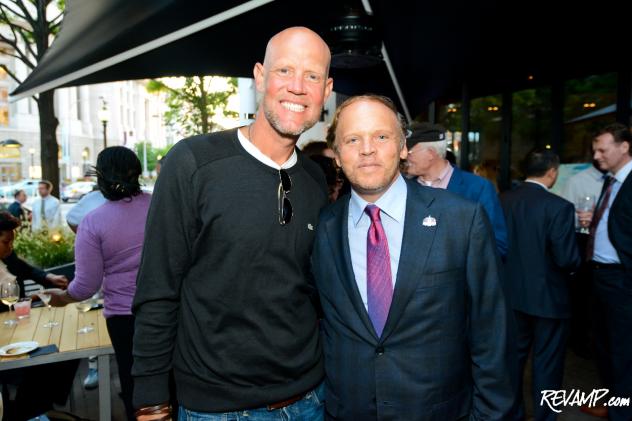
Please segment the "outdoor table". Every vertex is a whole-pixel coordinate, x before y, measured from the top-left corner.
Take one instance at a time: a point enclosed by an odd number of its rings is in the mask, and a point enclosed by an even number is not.
[[[0,313],[0,347],[12,343],[26,341],[37,341],[40,347],[52,344],[57,344],[59,352],[39,356],[31,358],[27,356],[5,357],[0,357],[0,371],[69,360],[86,358],[93,356],[98,356],[99,400],[99,420],[111,420],[110,381],[110,368],[109,357],[114,352],[101,309],[90,311],[86,313],[79,313],[74,303],[64,307],[52,308],[50,318],[48,309],[44,307],[31,309],[30,317],[21,320],[13,326],[4,325],[4,321],[15,316],[14,311]],[[86,333],[78,333],[79,328],[87,325],[94,327],[93,331]],[[60,324],[51,328],[42,327],[48,320],[54,320]]]

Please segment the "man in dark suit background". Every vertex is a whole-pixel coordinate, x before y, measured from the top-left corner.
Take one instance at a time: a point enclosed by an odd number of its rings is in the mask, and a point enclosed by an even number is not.
[[[482,206],[442,190],[424,187],[415,181],[405,181],[399,173],[399,160],[406,157],[404,132],[395,107],[389,99],[372,95],[349,98],[338,107],[326,139],[352,186],[352,194],[341,198],[321,213],[313,254],[314,273],[324,312],[323,331],[326,374],[326,410],[328,419],[351,420],[410,420],[504,419],[514,400],[505,356],[507,311],[499,279],[499,260],[495,251],[492,231]]]
[[[606,180],[593,214],[580,212],[579,217],[582,224],[591,228],[586,253],[592,267],[595,306],[597,354],[599,367],[603,380],[612,397],[625,398],[632,398],[632,178],[632,135],[629,128],[621,124],[612,124],[601,130],[593,140],[594,159],[598,162],[600,169],[607,171],[609,176]],[[632,420],[632,406],[609,406],[607,410],[609,420]]]
[[[27,198],[25,191],[21,189],[14,192],[14,197],[15,201],[10,205],[7,210],[15,217],[21,220],[26,220],[26,215],[22,205],[26,202]]]
[[[445,130],[442,125],[414,122],[409,127],[409,134],[407,140],[408,153],[406,171],[410,175],[415,176],[420,184],[436,188],[443,188],[467,199],[481,204],[486,212],[493,229],[497,248],[501,256],[506,257],[508,246],[506,225],[495,187],[486,179],[452,165],[446,158],[447,148],[447,140]]]
[[[505,213],[510,247],[506,262],[505,288],[510,306],[514,309],[519,370],[519,391],[516,396],[517,402],[517,419],[524,419],[524,405],[522,391],[523,370],[532,347],[533,357],[532,389],[535,420],[555,420],[557,414],[546,405],[540,405],[543,390],[559,390],[562,386],[564,362],[571,313],[568,286],[568,275],[580,265],[580,256],[575,240],[575,216],[573,204],[547,190],[555,184],[558,174],[559,158],[553,151],[535,149],[527,155],[524,162],[526,181],[518,187],[501,195],[501,204]]]

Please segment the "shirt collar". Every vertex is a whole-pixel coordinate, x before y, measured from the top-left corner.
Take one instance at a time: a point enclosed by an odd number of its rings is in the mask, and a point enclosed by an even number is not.
[[[392,185],[388,189],[374,204],[379,207],[381,211],[396,221],[401,222],[404,220],[406,207],[407,185],[400,173]],[[349,214],[353,223],[356,227],[365,213],[365,208],[370,203],[363,199],[352,189],[349,207]]]
[[[426,180],[421,176],[418,177],[418,181],[423,185],[432,187],[435,183],[440,184],[447,176],[452,174],[453,168],[451,164],[446,160],[445,162],[446,166],[445,167],[441,173],[436,179],[430,180]]]
[[[530,179],[526,179],[525,182],[533,183],[534,184],[538,185],[542,187],[546,190],[548,191],[550,189],[547,186],[537,181]]]
[[[632,170],[632,160],[631,160],[618,171],[614,176],[614,177],[619,183],[623,184],[623,183]]]
[[[239,129],[237,129],[237,134],[241,145],[248,153],[261,162],[277,170],[281,169],[285,169],[289,168],[293,166],[297,163],[297,156],[296,149],[293,150],[292,154],[288,160],[281,165],[279,165],[269,157],[262,152],[248,139],[243,135]]]

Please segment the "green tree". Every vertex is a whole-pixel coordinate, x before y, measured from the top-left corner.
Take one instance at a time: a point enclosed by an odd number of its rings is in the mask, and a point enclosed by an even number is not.
[[[147,171],[151,172],[155,170],[158,159],[165,156],[172,146],[167,146],[163,148],[156,148],[149,142],[137,142],[135,145],[135,152],[140,160],[142,165],[144,161],[144,154],[146,151],[147,157]],[[145,143],[146,143],[146,150],[144,146]]]
[[[150,80],[145,88],[151,93],[164,92],[167,96],[167,104],[169,109],[165,114],[165,124],[179,126],[182,136],[188,136],[213,132],[221,128],[213,119],[219,113],[227,117],[236,117],[237,113],[227,110],[226,108],[229,97],[236,93],[237,83],[236,78],[228,78],[229,89],[222,91],[214,91],[211,86],[214,77],[208,76],[185,77],[183,86],[178,88],[171,87],[163,80]]]
[[[0,54],[9,55],[22,62],[31,72],[37,65],[51,45],[53,39],[59,31],[65,4],[64,0],[2,0],[0,4],[0,26],[6,26],[10,30],[5,33],[0,31]],[[53,194],[59,195],[59,179],[58,148],[56,132],[59,123],[54,110],[54,90],[49,90],[33,97],[38,106],[41,150],[42,176],[52,182],[55,187]],[[18,83],[23,83],[14,71],[4,64],[0,64],[6,73]]]

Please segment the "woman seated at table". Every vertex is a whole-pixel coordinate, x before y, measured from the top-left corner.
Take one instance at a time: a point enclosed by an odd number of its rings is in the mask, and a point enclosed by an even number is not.
[[[78,362],[74,360],[41,366],[17,369],[0,372],[0,383],[17,385],[17,392],[13,401],[8,401],[8,395],[4,397],[5,419],[18,420],[25,420],[40,415],[53,408],[53,402],[63,405],[66,401],[71,389]],[[65,288],[68,284],[67,278],[62,275],[47,274],[42,270],[32,266],[19,258],[13,250],[13,242],[15,238],[15,230],[20,226],[20,221],[9,213],[2,211],[0,215],[0,252],[1,270],[6,271],[15,276],[19,286],[20,297],[25,297],[24,280],[30,279],[45,287]],[[8,311],[8,306],[0,304],[0,312]]]
[[[151,195],[142,192],[139,180],[142,165],[134,153],[126,147],[115,146],[104,149],[98,156],[95,171],[98,186],[107,202],[87,215],[79,226],[75,244],[75,278],[66,291],[52,297],[51,304],[57,306],[88,299],[103,286],[104,302],[104,313],[108,330],[117,360],[123,398],[129,420],[134,420],[132,401],[133,384],[131,375],[134,322],[131,307],[136,288],[136,277],[140,262],[145,226]]]
[[[25,296],[24,280],[30,279],[46,288],[66,288],[68,284],[67,278],[62,275],[48,274],[41,270],[32,266],[17,256],[13,249],[13,244],[16,234],[15,230],[20,226],[20,220],[16,218],[8,212],[4,211],[0,211],[0,260],[2,263],[0,270],[4,269],[3,264],[9,273],[16,277],[20,291],[20,299]],[[0,303],[0,312],[8,311],[8,307]]]

